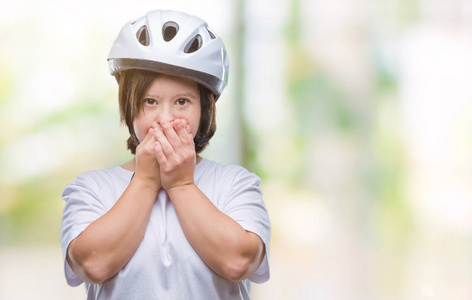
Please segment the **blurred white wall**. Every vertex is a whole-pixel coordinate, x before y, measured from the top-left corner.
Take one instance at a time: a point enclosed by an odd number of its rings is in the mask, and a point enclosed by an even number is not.
[[[472,299],[472,266],[471,262],[472,164],[472,2],[467,0],[370,1],[350,0],[321,1],[259,0],[246,2],[245,115],[254,132],[258,167],[265,172],[262,187],[273,225],[271,252],[271,281],[262,285],[253,285],[253,299],[320,299],[324,300],[365,299]],[[82,171],[110,166],[130,157],[125,148],[126,131],[118,122],[116,81],[109,76],[106,58],[111,44],[124,23],[154,8],[180,9],[202,17],[226,41],[230,58],[235,51],[235,0],[171,1],[83,1],[79,3],[59,1],[0,1],[0,119],[3,125],[0,134],[0,225],[4,214],[17,200],[18,188],[41,177],[60,187]],[[83,299],[83,288],[68,288],[62,273],[62,259],[58,245],[29,245],[0,245],[0,299]],[[299,55],[307,61],[299,65],[302,75],[321,77],[336,94],[338,105],[351,114],[353,125],[347,129],[337,128],[330,123],[332,111],[322,109],[333,105],[320,88],[309,95],[320,106],[305,106],[310,123],[320,127],[298,128],[301,115],[296,111],[288,81],[293,55]],[[230,85],[218,104],[218,132],[204,155],[224,163],[239,163],[241,159],[235,94],[230,73]],[[289,42],[289,25],[296,2],[300,5],[297,53]],[[394,184],[380,192],[376,181],[385,179],[384,169],[396,171]],[[57,199],[50,200],[59,219],[62,206],[58,187]],[[286,181],[290,177],[301,178],[298,182]],[[27,287],[20,291],[25,282],[34,282]]]

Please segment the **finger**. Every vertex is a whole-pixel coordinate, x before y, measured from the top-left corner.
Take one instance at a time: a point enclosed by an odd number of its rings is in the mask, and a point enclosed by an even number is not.
[[[167,137],[161,128],[159,128],[155,130],[154,136],[157,142],[159,142],[161,148],[164,155],[169,159],[169,158],[174,156],[175,155],[175,151],[173,146],[169,141]]]
[[[179,119],[175,120],[173,124],[174,124],[174,128],[176,131],[177,132],[179,131],[181,126],[189,133],[191,133],[191,128],[190,126],[185,119]]]
[[[154,133],[154,129],[152,127],[150,128],[149,128],[147,133],[145,137],[141,143],[145,144],[153,137]]]
[[[137,151],[139,149],[140,154],[142,151],[147,152],[145,151],[150,150],[148,146],[149,144],[149,142],[155,142],[154,134],[154,130],[153,128],[149,128],[147,133],[145,137],[140,142],[137,147]]]
[[[189,125],[187,124],[185,120],[180,122],[177,119],[176,124],[176,131],[180,139],[183,146],[187,148],[188,146],[193,147],[193,138],[191,134],[191,129]]]
[[[172,125],[170,122],[165,121],[161,122],[162,131],[165,135],[170,144],[172,145],[174,149],[175,149],[181,145],[180,139],[175,130],[174,131],[174,126],[178,126],[179,122],[179,120],[175,120]]]
[[[172,122],[171,124],[175,127],[173,128],[177,130],[179,126],[183,124],[184,126],[187,125],[187,121],[184,119],[177,119],[173,121]]]
[[[161,142],[156,141],[154,144],[154,148],[155,156],[160,166],[161,165],[165,165],[167,161],[167,158],[163,151],[162,147],[160,143]]]

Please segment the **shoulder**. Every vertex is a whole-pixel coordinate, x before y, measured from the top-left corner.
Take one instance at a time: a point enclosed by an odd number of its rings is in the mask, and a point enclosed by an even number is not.
[[[78,175],[76,179],[72,181],[69,185],[81,185],[79,186],[89,185],[93,186],[94,185],[99,185],[104,181],[113,176],[111,171],[110,173],[110,169],[98,169],[96,170],[90,170]]]
[[[219,207],[224,208],[228,202],[232,201],[237,198],[261,198],[262,192],[259,187],[261,180],[257,175],[238,165],[225,165],[215,162],[207,160],[203,160],[198,164],[202,163],[198,172],[195,177],[197,186]]]
[[[237,182],[241,180],[253,182],[252,183],[258,185],[261,181],[260,177],[241,166],[232,164],[226,165],[220,163],[205,159],[201,160],[202,168],[201,172],[203,177],[213,177],[219,181],[223,181],[233,183]]]
[[[64,193],[67,193],[68,190],[73,190],[77,188],[81,188],[96,192],[101,191],[109,187],[114,183],[118,181],[123,177],[127,175],[123,172],[129,172],[125,170],[120,170],[119,166],[111,169],[100,169],[87,171],[81,174],[74,180],[65,187]]]
[[[116,201],[126,188],[128,185],[133,173],[118,167],[110,169],[92,170],[83,173],[65,187],[62,194],[62,198],[66,203],[66,208],[84,206],[88,207],[92,206],[96,206],[100,207],[100,211],[104,211],[112,207]]]

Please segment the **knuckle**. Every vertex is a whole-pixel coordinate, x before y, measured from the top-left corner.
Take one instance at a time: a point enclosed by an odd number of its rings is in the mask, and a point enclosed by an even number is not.
[[[183,162],[184,161],[182,157],[177,157],[175,160],[175,164],[177,165],[181,165]]]

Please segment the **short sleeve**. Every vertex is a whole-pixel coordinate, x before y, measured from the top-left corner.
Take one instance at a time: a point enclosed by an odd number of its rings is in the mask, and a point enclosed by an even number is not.
[[[263,200],[261,188],[259,188],[260,178],[254,174],[241,167],[235,166],[231,166],[231,170],[224,175],[224,181],[230,183],[227,188],[228,192],[225,197],[224,204],[222,211],[241,225],[245,230],[257,234],[262,240],[265,246],[266,252],[264,259],[257,271],[249,278],[252,282],[261,283],[268,281],[270,277],[270,273],[268,260],[269,252],[270,233],[271,229],[268,213]]]
[[[70,243],[85,230],[86,227],[105,213],[105,209],[99,199],[101,198],[99,185],[97,183],[89,173],[84,173],[66,187],[63,192],[62,197],[66,203],[64,208],[61,226],[61,243],[63,255],[65,276],[68,284],[71,286],[79,286],[83,281],[77,277],[69,265],[66,259],[67,250]]]

